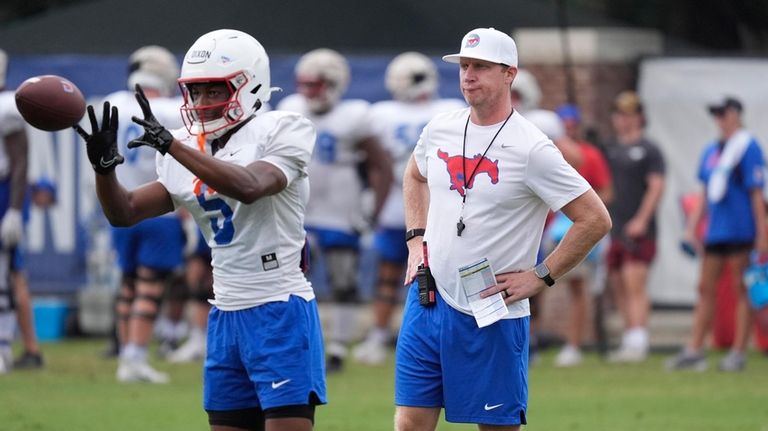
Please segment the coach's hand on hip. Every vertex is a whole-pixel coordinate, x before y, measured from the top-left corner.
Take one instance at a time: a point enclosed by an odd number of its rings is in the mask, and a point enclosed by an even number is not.
[[[547,286],[544,281],[536,276],[532,270],[522,272],[509,272],[496,275],[496,279],[497,285],[481,293],[481,297],[487,297],[497,293],[501,293],[505,300],[506,305],[514,302],[534,296],[546,288]]]

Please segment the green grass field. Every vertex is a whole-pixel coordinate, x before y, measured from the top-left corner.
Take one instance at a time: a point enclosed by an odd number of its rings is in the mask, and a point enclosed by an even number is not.
[[[768,358],[755,352],[750,356],[747,369],[741,373],[726,374],[714,370],[719,354],[712,355],[709,371],[702,373],[672,373],[662,370],[663,356],[655,355],[645,364],[633,366],[616,366],[603,364],[592,354],[583,366],[575,369],[556,369],[551,365],[553,353],[545,353],[539,363],[530,370],[529,424],[523,429],[531,431],[628,430],[739,430],[768,431]],[[104,343],[99,340],[73,340],[44,345],[47,365],[43,371],[17,371],[0,377],[0,431],[31,430],[127,430],[187,431],[208,429],[206,417],[201,407],[201,364],[173,365],[157,362],[159,368],[170,372],[173,383],[163,386],[117,384],[114,379],[115,361],[100,359],[99,352]],[[316,420],[316,430],[392,430],[393,371],[391,362],[385,367],[373,368],[351,365],[343,374],[333,376],[328,380],[330,404],[319,408]],[[439,430],[473,430],[475,426],[440,422]]]

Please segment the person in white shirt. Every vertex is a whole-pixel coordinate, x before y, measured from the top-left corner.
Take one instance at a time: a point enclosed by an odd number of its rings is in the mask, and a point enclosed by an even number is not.
[[[257,40],[242,31],[224,29],[204,34],[191,46],[184,58],[179,81],[183,89],[185,128],[170,132],[157,121],[139,85],[136,98],[144,114],[132,120],[144,128],[144,134],[129,143],[128,148],[144,146],[156,149],[158,179],[128,192],[119,182],[113,171],[123,160],[117,149],[118,109],[105,102],[101,127],[92,106],[87,109],[92,129],[91,135],[77,125],[78,133],[86,140],[89,158],[96,172],[97,193],[107,219],[114,225],[125,226],[184,207],[197,222],[212,252],[215,300],[209,317],[203,403],[213,431],[262,429],[306,431],[313,428],[315,406],[326,402],[322,336],[314,293],[299,267],[305,238],[303,220],[310,187],[306,171],[315,140],[313,124],[298,114],[277,111],[259,113],[262,103],[269,100],[271,92],[268,54]]]
[[[460,64],[460,88],[470,108],[437,115],[424,129],[406,170],[403,187],[407,229],[424,229],[423,237],[416,235],[407,242],[409,254],[406,282],[411,284],[397,345],[395,378],[396,430],[434,430],[443,407],[447,422],[477,423],[481,430],[517,430],[526,423],[529,316],[528,298],[545,289],[584,258],[595,243],[610,229],[610,217],[597,195],[566,161],[551,140],[512,108],[510,87],[517,70],[517,49],[512,37],[491,28],[477,28],[463,36],[460,53],[444,56],[445,61]],[[557,249],[534,268],[547,212],[561,210],[575,222]]]
[[[340,372],[348,352],[348,347],[356,335],[359,297],[357,284],[359,260],[360,237],[374,225],[385,202],[392,179],[392,169],[388,154],[373,135],[370,127],[374,121],[369,115],[369,102],[358,99],[341,100],[350,79],[350,70],[346,59],[338,52],[324,47],[307,53],[300,58],[295,67],[297,93],[287,97],[280,102],[277,109],[296,112],[309,118],[317,128],[317,141],[309,168],[312,193],[307,207],[306,224],[312,250],[322,256],[327,274],[327,284],[330,288],[333,304],[330,310],[330,323],[328,335],[328,372]],[[372,206],[364,209],[364,180],[368,183],[373,196]]]
[[[403,204],[402,181],[405,168],[423,127],[435,114],[467,107],[461,99],[442,99],[438,97],[438,73],[434,62],[426,56],[417,52],[406,52],[397,56],[388,64],[385,74],[385,84],[393,99],[374,103],[370,109],[371,129],[374,135],[388,152],[393,160],[393,179],[387,199],[378,219],[378,228],[372,243],[378,259],[378,276],[373,307],[374,324],[363,342],[354,349],[353,358],[359,362],[371,365],[381,365],[386,359],[387,345],[394,337],[390,330],[390,322],[399,298],[400,287],[407,260],[406,234]]]

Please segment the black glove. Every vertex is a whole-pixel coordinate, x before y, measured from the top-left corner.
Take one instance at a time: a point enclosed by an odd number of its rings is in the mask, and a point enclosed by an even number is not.
[[[144,93],[140,85],[136,83],[136,99],[142,110],[144,119],[133,116],[132,121],[140,125],[145,129],[145,133],[138,138],[133,140],[128,143],[128,148],[131,149],[141,146],[148,146],[155,149],[164,155],[168,152],[170,146],[174,139],[173,135],[162,125],[159,123],[152,113],[149,102]]]
[[[87,109],[92,131],[90,135],[78,125],[73,126],[76,131],[86,141],[87,154],[93,168],[96,173],[102,175],[106,175],[114,171],[117,165],[124,162],[124,158],[119,153],[117,147],[118,115],[118,111],[117,107],[111,107],[111,116],[110,113],[110,102],[104,102],[103,111],[103,116],[101,129],[99,129],[93,106],[89,105]]]

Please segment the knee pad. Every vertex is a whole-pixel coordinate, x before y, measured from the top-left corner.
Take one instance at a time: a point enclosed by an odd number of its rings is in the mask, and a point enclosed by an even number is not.
[[[328,272],[329,283],[334,298],[339,302],[355,302],[357,295],[356,291],[358,264],[358,254],[356,250],[347,248],[333,248],[325,251],[325,260]]]
[[[249,409],[230,410],[220,411],[207,410],[209,425],[214,426],[223,426],[254,431],[265,431],[265,418],[264,411],[259,408],[251,408]]]
[[[139,294],[135,296],[134,304],[134,308],[139,301],[144,301],[152,304],[152,311],[143,311],[131,310],[130,316],[142,318],[148,320],[155,320],[159,312],[162,301],[162,297],[151,295],[143,294]]]
[[[145,271],[141,271],[142,273],[137,272],[135,277],[136,281],[140,281],[150,283],[164,283],[168,281],[172,276],[173,272],[169,270],[158,270],[149,268],[145,268]]]

